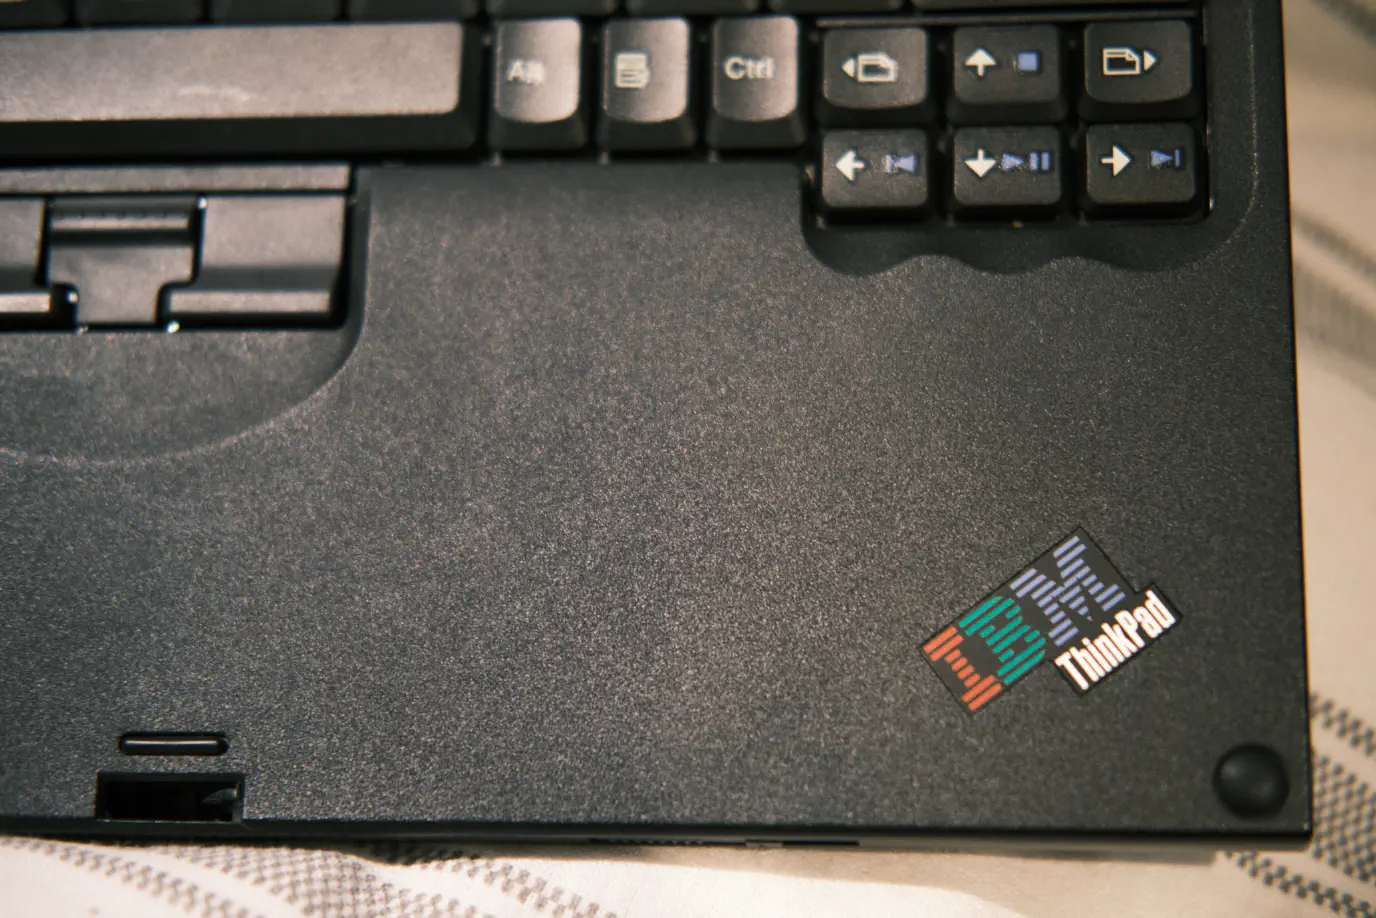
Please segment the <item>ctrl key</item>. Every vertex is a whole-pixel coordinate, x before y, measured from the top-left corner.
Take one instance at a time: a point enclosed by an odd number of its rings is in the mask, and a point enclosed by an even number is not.
[[[788,16],[765,16],[757,17],[730,17],[717,20],[712,28],[711,73],[706,138],[709,146],[717,150],[791,149],[801,146],[807,137],[800,96],[800,64],[801,32],[798,20]]]
[[[830,215],[911,216],[926,211],[930,201],[930,149],[927,135],[921,130],[878,130],[874,131],[832,131],[823,137],[821,172],[818,178],[822,207]]]

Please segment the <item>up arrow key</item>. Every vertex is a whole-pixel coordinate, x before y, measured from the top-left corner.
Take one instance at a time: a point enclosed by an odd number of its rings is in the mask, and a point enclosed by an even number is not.
[[[1112,174],[1115,178],[1133,163],[1134,159],[1119,146],[1115,144],[1112,148],[1111,155],[1100,158],[1101,164],[1112,168]]]
[[[986,75],[987,70],[1000,66],[998,60],[983,47],[975,50],[964,62],[964,66],[975,71],[978,78],[983,79]]]
[[[859,157],[858,152],[852,149],[847,151],[835,164],[836,168],[845,176],[848,182],[855,183],[858,173],[868,168],[868,163]]]

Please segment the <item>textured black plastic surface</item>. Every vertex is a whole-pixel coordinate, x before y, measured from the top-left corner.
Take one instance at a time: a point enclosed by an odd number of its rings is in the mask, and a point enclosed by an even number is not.
[[[129,769],[115,742],[125,732],[217,732],[231,744],[214,769],[244,777],[242,821],[188,827],[199,834],[374,832],[560,837],[1186,839],[1215,844],[1298,842],[1308,831],[1307,732],[1285,149],[1278,10],[1263,2],[1220,9],[1211,65],[1253,80],[1211,100],[1215,210],[1198,226],[1026,229],[819,230],[805,224],[797,171],[787,164],[528,164],[363,170],[356,225],[368,233],[361,307],[340,331],[0,337],[0,590],[7,608],[0,620],[0,829],[173,834],[174,826],[93,821],[96,774]],[[1182,613],[1181,627],[1090,695],[1078,698],[1048,666],[970,718],[919,657],[922,641],[1077,525],[1086,528],[1135,586],[1157,583]],[[1239,818],[1214,795],[1214,767],[1228,750],[1253,743],[1276,750],[1292,780],[1288,800],[1274,816]],[[142,771],[204,774],[206,762],[148,759]]]

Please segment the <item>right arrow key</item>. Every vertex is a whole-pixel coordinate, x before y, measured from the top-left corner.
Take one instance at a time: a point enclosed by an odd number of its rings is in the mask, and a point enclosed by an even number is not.
[[[1135,161],[1132,156],[1124,151],[1119,145],[1114,144],[1109,154],[1099,159],[1099,164],[1110,168],[1112,176],[1116,178]]]
[[[1183,123],[1163,124],[1117,124],[1093,126],[1086,133],[1084,148],[1086,177],[1083,203],[1087,211],[1098,214],[1149,209],[1175,213],[1192,209],[1200,197],[1200,176],[1197,139],[1193,128]]]

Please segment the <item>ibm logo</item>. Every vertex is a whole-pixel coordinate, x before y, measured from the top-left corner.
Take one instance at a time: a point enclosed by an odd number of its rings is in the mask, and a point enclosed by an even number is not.
[[[922,653],[948,688],[971,713],[978,711],[1049,658],[1077,692],[1086,693],[1174,626],[1179,616],[1153,587],[1138,595],[1085,532],[1077,530],[924,644]]]

